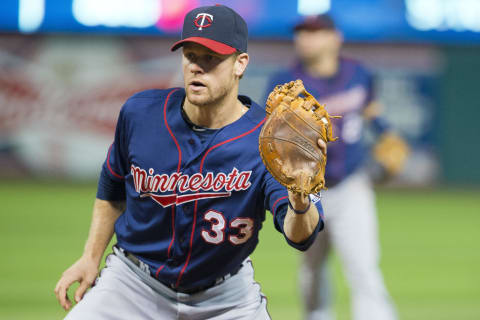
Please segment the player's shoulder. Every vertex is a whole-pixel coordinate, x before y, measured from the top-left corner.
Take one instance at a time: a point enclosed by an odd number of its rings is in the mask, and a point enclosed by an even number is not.
[[[266,116],[266,113],[265,108],[262,107],[257,103],[247,96],[241,95],[240,94],[239,99],[244,105],[248,106],[250,110],[249,111],[246,115],[247,115],[247,119],[256,124],[261,123]]]

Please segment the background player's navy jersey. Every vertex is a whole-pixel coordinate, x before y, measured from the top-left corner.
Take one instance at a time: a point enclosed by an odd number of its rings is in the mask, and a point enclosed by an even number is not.
[[[342,115],[341,119],[332,119],[334,135],[341,138],[328,145],[328,157],[325,177],[327,186],[333,186],[352,173],[362,165],[367,155],[366,148],[362,140],[364,122],[363,111],[373,99],[372,77],[368,71],[357,62],[351,59],[341,58],[337,74],[329,78],[321,78],[313,77],[309,74],[298,64],[291,69],[276,74],[272,77],[268,89],[268,93],[276,85],[298,79],[302,80],[307,91],[311,93],[321,104],[326,104],[327,111],[332,115]]]
[[[182,114],[182,105],[185,98],[185,89],[147,90],[131,97],[122,108],[118,119],[114,142],[108,152],[99,183],[97,198],[107,200],[126,200],[126,210],[115,223],[115,230],[119,246],[136,255],[150,266],[152,274],[163,281],[176,286],[189,287],[202,286],[221,276],[233,271],[251,254],[258,242],[258,233],[265,218],[265,210],[270,210],[275,217],[275,227],[283,233],[283,221],[288,201],[287,190],[276,181],[265,168],[259,155],[258,137],[265,118],[265,110],[243,95],[238,98],[250,108],[240,119],[218,130],[212,130],[207,134],[197,134]],[[323,222],[321,218],[315,231],[303,244],[288,243],[303,251],[312,243]],[[320,213],[322,209],[319,202],[317,206]]]

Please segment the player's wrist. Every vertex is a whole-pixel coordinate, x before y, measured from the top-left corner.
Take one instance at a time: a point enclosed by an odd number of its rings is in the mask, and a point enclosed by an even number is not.
[[[306,208],[304,205],[303,209],[299,209],[299,206],[297,205],[293,206],[290,200],[289,198],[288,200],[288,205],[290,209],[291,209],[293,213],[301,215],[301,214],[305,214],[309,210],[311,206],[311,202],[310,197],[307,197],[307,201]]]
[[[82,260],[84,263],[89,264],[100,265],[103,254],[99,256],[100,255],[88,252],[84,252],[81,257],[80,260]]]

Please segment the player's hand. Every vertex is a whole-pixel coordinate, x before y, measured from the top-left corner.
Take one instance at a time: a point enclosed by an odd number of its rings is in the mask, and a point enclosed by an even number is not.
[[[388,176],[394,176],[401,172],[404,167],[408,157],[410,153],[410,149],[404,139],[397,135],[391,132],[386,132],[381,136],[376,144],[373,149],[373,156],[376,161],[382,166]]]
[[[57,299],[62,307],[66,310],[71,309],[72,303],[67,294],[68,289],[74,282],[79,282],[80,284],[75,293],[74,298],[77,303],[83,298],[83,296],[87,289],[91,287],[95,280],[98,274],[98,263],[91,259],[82,256],[82,257],[63,273],[54,290]]]

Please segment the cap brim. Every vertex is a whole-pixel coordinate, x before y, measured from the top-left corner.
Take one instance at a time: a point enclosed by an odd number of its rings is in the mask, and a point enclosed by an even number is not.
[[[211,39],[199,37],[190,37],[185,39],[184,39],[177,42],[171,47],[171,51],[175,51],[176,50],[182,46],[187,42],[193,42],[202,45],[215,52],[222,55],[226,55],[231,54],[238,50],[225,44]]]
[[[301,30],[312,30],[310,31],[317,30],[335,30],[335,27],[333,26],[322,23],[314,22],[310,22],[306,23],[301,23],[296,25],[293,29],[295,32]]]

